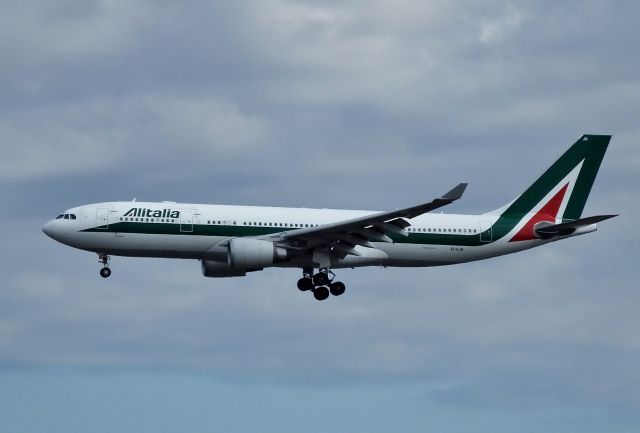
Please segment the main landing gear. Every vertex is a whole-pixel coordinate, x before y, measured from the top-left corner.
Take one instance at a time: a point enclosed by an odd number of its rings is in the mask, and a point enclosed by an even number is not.
[[[345,291],[346,287],[342,282],[336,281],[334,282],[335,275],[327,268],[321,268],[318,273],[313,274],[313,269],[309,269],[305,268],[303,271],[303,277],[298,280],[297,286],[300,291],[312,291],[315,299],[319,301],[326,300],[330,294],[334,296],[341,296]]]
[[[100,276],[104,278],[108,278],[111,274],[111,270],[108,266],[109,259],[110,259],[108,255],[100,252],[99,257],[99,261],[103,266],[100,270],[99,272]]]

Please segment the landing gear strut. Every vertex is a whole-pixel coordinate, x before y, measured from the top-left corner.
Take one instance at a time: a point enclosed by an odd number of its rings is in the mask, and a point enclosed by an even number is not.
[[[99,261],[103,266],[100,270],[99,275],[104,278],[108,278],[111,274],[111,270],[108,266],[109,260],[110,259],[108,255],[100,252],[99,257]]]
[[[312,291],[315,299],[319,301],[326,300],[330,294],[334,296],[341,296],[345,291],[345,286],[342,282],[336,281],[334,283],[335,274],[328,269],[330,268],[320,268],[318,272],[314,274],[314,268],[303,268],[303,277],[298,280],[297,286],[300,291]]]

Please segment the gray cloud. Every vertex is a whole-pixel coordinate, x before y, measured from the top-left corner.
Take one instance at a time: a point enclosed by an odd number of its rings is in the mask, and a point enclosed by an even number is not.
[[[636,368],[639,356],[635,255],[637,202],[639,62],[634,45],[638,35],[635,3],[496,1],[486,4],[406,1],[398,2],[135,2],[5,2],[0,13],[0,193],[3,198],[3,288],[0,293],[0,362],[5,368],[26,366],[131,371],[154,369],[217,375],[232,381],[269,379],[317,388],[329,384],[426,384],[423,399],[458,410],[581,409],[606,408],[607,416],[626,418],[633,430],[640,408]],[[509,201],[583,132],[615,134],[587,207],[587,213],[622,213],[594,234],[533,251],[480,263],[437,269],[363,269],[338,273],[351,289],[345,297],[321,304],[295,290],[296,270],[270,270],[238,280],[202,279],[197,262],[114,258],[114,275],[108,282],[97,279],[95,256],[54,244],[40,233],[40,225],[64,207],[96,201],[139,199],[249,204],[386,209],[430,199],[460,181],[472,182],[464,200],[450,207],[452,212],[483,212]]]

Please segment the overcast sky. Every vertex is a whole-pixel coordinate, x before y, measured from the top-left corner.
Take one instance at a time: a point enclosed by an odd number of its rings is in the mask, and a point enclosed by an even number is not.
[[[640,117],[640,4],[634,1],[257,1],[172,1],[6,0],[0,3],[0,178],[3,249],[0,274],[0,431],[21,432],[322,432],[636,432],[640,430],[640,304],[637,230]],[[471,183],[463,199],[447,208],[450,213],[483,213],[509,202],[583,133],[614,135],[584,214],[621,213],[619,217],[601,224],[596,233],[499,259],[445,268],[340,270],[337,275],[349,286],[346,295],[319,303],[294,287],[299,271],[273,269],[238,279],[205,279],[196,261],[112,258],[113,277],[101,280],[96,256],[60,245],[41,234],[41,226],[64,209],[86,203],[129,199],[386,210],[430,200],[462,181]]]

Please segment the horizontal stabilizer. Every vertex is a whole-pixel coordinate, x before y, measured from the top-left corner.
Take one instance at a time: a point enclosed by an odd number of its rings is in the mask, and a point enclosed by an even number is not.
[[[578,228],[587,226],[615,217],[619,215],[600,215],[598,216],[593,216],[579,219],[565,223],[546,225],[542,225],[535,228],[536,233],[543,239],[548,239],[552,237],[569,235],[576,231]]]

